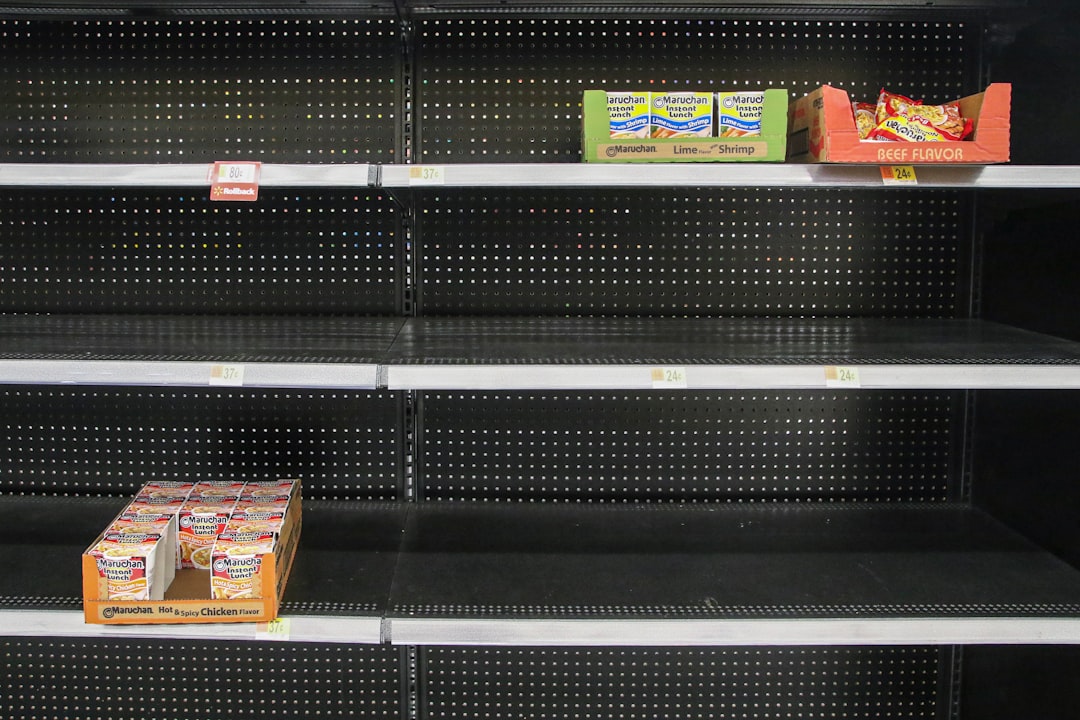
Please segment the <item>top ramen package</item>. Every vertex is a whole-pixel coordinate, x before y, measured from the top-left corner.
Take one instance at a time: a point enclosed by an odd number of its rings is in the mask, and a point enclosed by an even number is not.
[[[861,139],[883,141],[930,142],[962,140],[972,133],[972,120],[961,116],[959,105],[955,102],[933,105],[882,89],[876,104],[853,102],[853,113]]]

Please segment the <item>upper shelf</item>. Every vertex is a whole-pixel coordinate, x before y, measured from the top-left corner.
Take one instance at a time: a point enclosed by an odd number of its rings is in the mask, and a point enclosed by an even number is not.
[[[37,384],[142,385],[428,389],[579,389],[912,388],[1080,388],[1080,343],[987,322],[964,320],[876,319],[513,317],[338,318],[207,316],[58,316],[0,315],[0,383]]]
[[[992,323],[962,320],[698,318],[461,318],[413,318],[406,322],[387,355],[386,378],[390,389],[613,389],[872,388],[1080,388],[1080,344]]]
[[[0,383],[32,384],[141,385],[349,388],[371,389],[377,387],[378,365],[405,320],[398,318],[283,317],[90,315],[74,316],[0,315]]]
[[[971,166],[916,165],[916,183],[885,186],[878,165],[730,163],[686,164],[592,164],[578,163],[409,165],[341,164],[266,164],[262,165],[260,185],[264,187],[383,187],[392,189],[454,187],[576,187],[744,187],[871,188],[886,187],[996,189],[1059,189],[1080,188],[1080,166],[1029,166],[1009,165]],[[84,164],[0,163],[0,186],[49,188],[137,186],[144,187],[209,187],[209,164]]]
[[[525,12],[555,12],[601,14],[607,12],[660,14],[677,10],[681,12],[761,12],[763,7],[771,11],[830,11],[847,15],[870,11],[878,14],[915,9],[924,15],[935,10],[974,10],[1025,7],[1027,0],[864,0],[845,2],[838,0],[770,0],[766,4],[759,0],[687,0],[659,5],[647,0],[592,0],[585,2],[570,0],[397,0],[365,0],[358,2],[339,0],[233,0],[224,5],[220,0],[203,1],[144,0],[41,0],[31,3],[0,3],[0,13],[30,14],[49,11],[75,13],[112,12],[154,12],[162,15],[230,12],[354,13],[399,13],[420,14],[495,11],[502,13]]]

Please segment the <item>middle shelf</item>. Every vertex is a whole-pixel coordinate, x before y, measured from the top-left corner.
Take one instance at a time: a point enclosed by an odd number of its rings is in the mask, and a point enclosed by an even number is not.
[[[920,388],[1080,388],[1080,343],[980,320],[920,319],[611,318],[599,317],[351,317],[317,318],[286,316],[0,315],[0,384],[143,385],[424,389],[563,389]],[[841,367],[853,370],[845,380],[835,375]],[[231,368],[231,380],[221,378],[223,365]]]
[[[694,645],[1080,643],[1080,571],[1029,542],[978,509],[958,504],[799,504],[633,505],[513,503],[397,503],[305,501],[303,535],[281,614],[296,621],[293,641],[384,642],[408,645]],[[215,628],[81,626],[75,618],[79,594],[79,554],[122,503],[114,500],[7,496],[0,498],[4,572],[0,574],[0,619],[9,632],[41,634],[178,635],[216,633]],[[254,628],[222,628],[220,637],[253,635]]]

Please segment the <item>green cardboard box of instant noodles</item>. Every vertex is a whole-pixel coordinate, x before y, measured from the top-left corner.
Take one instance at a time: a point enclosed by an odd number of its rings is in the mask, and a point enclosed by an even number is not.
[[[762,91],[720,93],[712,92],[676,93],[644,92],[611,93],[605,90],[590,90],[583,92],[582,161],[592,163],[756,162],[783,162],[786,156],[788,92],[782,89],[767,89]],[[679,132],[663,126],[663,122],[676,114],[664,106],[664,102],[681,95],[694,95],[703,105],[693,116],[694,128]],[[615,101],[625,99],[621,96],[649,97],[650,107],[634,114],[639,122],[629,130],[620,127],[620,117],[613,118],[608,107],[616,107]],[[757,114],[750,129],[722,125],[733,109],[732,95],[758,96],[752,109]],[[650,113],[650,120],[642,120],[641,113]]]

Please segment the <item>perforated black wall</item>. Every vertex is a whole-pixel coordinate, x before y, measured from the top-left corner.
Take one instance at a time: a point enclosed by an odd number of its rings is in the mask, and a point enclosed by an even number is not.
[[[209,201],[209,191],[176,192],[129,188],[112,190],[6,190],[0,199],[0,312],[213,313],[279,313],[392,314],[397,310],[400,291],[399,213],[386,195],[364,190],[308,191],[262,189],[257,203],[222,203]]]
[[[653,189],[561,192],[461,190],[433,192],[420,197],[419,306],[422,314],[517,314],[953,317],[960,313],[969,263],[965,228],[961,222],[967,201],[957,192],[908,193],[831,191],[714,189],[695,191]]]
[[[830,393],[749,391],[736,393],[554,392],[483,393],[424,393],[421,397],[421,443],[419,480],[425,500],[548,500],[577,502],[770,501],[819,501],[914,502],[943,501],[955,496],[959,475],[954,450],[962,429],[961,395],[947,392],[890,392]]]
[[[939,717],[938,650],[931,648],[595,649],[515,649],[432,648],[421,651],[427,684],[423,717],[485,719],[530,718],[536,720],[574,717],[595,719],[652,720],[656,718],[720,718],[735,720],[761,720],[779,718],[831,718],[853,720],[871,717],[927,720]]]
[[[85,718],[89,720],[142,720],[146,718],[357,718],[399,717],[401,712],[399,650],[386,646],[341,645],[269,642],[251,643],[163,640],[30,638],[0,638],[0,713],[6,718]]]
[[[131,19],[105,18],[72,21],[0,20],[0,95],[6,99],[0,107],[0,157],[6,162],[208,162],[233,158],[281,163],[394,162],[397,157],[398,29],[392,18],[312,18],[308,17]]]
[[[0,391],[0,454],[8,460],[0,471],[0,490],[21,493],[82,494],[108,493],[130,495],[148,480],[259,480],[286,477],[302,478],[305,498],[398,499],[401,426],[398,421],[400,397],[390,392],[226,390],[4,386]]]

